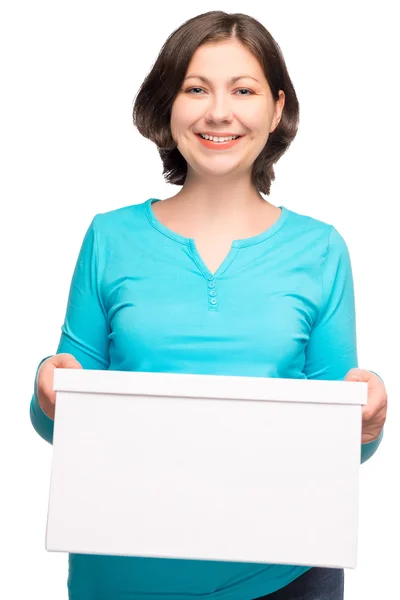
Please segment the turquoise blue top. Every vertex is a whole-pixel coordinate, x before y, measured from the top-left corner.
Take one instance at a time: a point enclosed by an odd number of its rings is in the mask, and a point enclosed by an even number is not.
[[[156,218],[152,208],[153,198],[144,202],[96,215],[87,230],[74,271],[57,353],[70,353],[87,369],[102,369],[311,379],[342,380],[350,369],[358,366],[353,278],[348,250],[345,241],[333,226],[282,207],[278,220],[266,231],[255,237],[234,241],[229,254],[213,275],[200,257],[193,240],[181,236],[162,225]],[[310,567],[264,564],[91,555],[69,555],[69,584],[70,600],[192,600],[202,598],[209,600],[250,600],[280,589],[305,572]],[[52,443],[53,423],[42,411],[37,400],[36,388],[31,403],[31,419],[36,432]],[[381,437],[361,447],[361,463],[377,450]]]

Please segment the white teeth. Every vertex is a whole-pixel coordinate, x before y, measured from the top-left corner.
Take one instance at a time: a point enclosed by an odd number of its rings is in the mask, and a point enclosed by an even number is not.
[[[198,134],[204,139],[209,140],[215,142],[224,142],[237,139],[239,136],[219,137],[214,136],[210,136],[206,134]]]

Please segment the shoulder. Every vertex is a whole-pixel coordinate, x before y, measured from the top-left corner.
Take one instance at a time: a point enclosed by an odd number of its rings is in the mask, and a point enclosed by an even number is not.
[[[146,217],[146,206],[150,200],[147,200],[137,203],[120,207],[119,208],[104,212],[95,214],[93,218],[90,226],[95,230],[98,235],[103,235],[112,234],[114,238],[115,236],[127,229],[131,232],[143,227],[147,220]]]
[[[295,236],[299,243],[307,245],[311,244],[314,245],[315,249],[319,248],[322,252],[326,254],[333,251],[340,252],[347,252],[347,245],[345,239],[337,228],[331,223],[287,209],[290,217],[288,220],[290,235]]]

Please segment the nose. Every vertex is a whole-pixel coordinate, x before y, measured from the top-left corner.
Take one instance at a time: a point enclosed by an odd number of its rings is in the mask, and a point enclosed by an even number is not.
[[[228,123],[232,122],[233,117],[231,101],[229,95],[230,94],[221,93],[219,94],[215,94],[210,96],[210,98],[205,116],[205,120],[209,123],[211,122],[216,123],[221,123],[225,122]]]

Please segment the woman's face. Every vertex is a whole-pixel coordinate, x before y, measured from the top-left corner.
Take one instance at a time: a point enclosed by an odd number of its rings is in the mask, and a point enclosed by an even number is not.
[[[252,164],[265,146],[270,132],[277,126],[284,102],[284,91],[279,92],[279,100],[275,102],[261,66],[253,54],[238,41],[225,41],[214,43],[207,43],[196,50],[189,65],[183,84],[172,106],[171,121],[171,132],[179,150],[188,164],[188,170],[192,169],[201,175],[228,175],[232,173],[251,171]],[[198,133],[210,133],[218,136],[227,134],[243,136],[237,142],[216,148],[212,143],[203,144],[199,138]],[[229,80],[242,76],[234,82]]]

